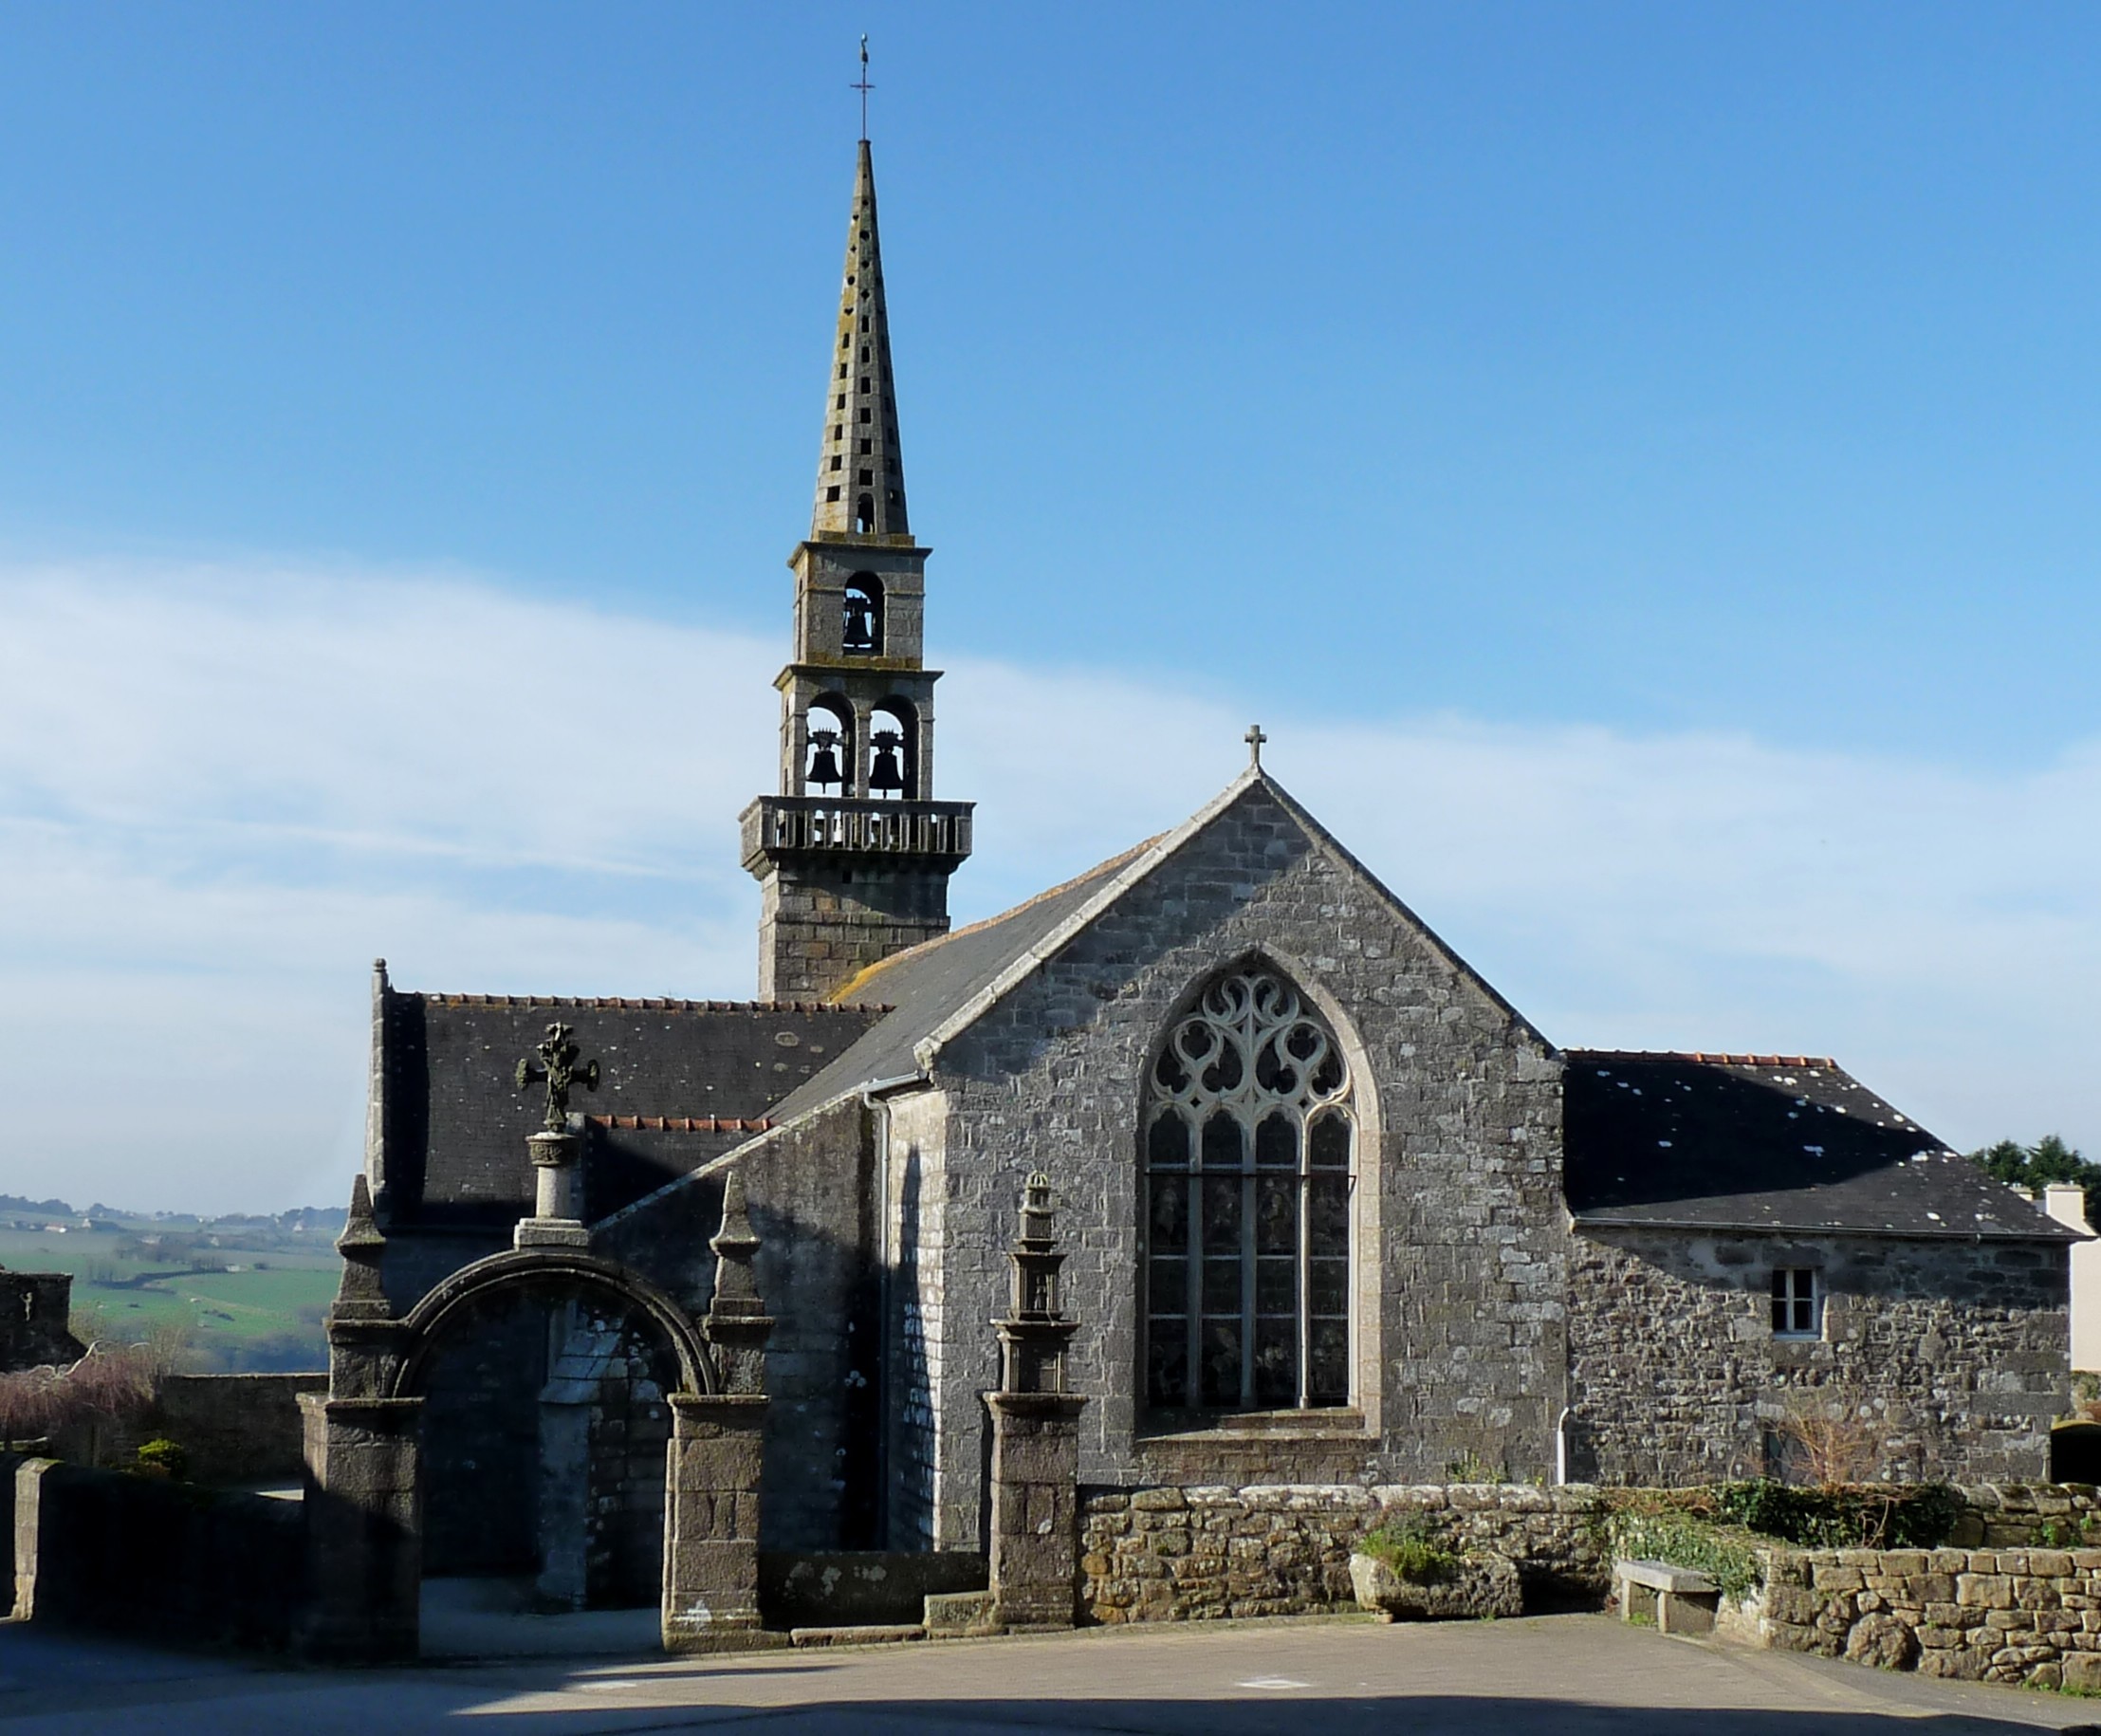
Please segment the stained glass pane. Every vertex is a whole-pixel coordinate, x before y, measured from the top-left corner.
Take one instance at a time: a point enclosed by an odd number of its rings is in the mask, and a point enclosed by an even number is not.
[[[1207,1254],[1239,1256],[1241,1246],[1241,1217],[1243,1183],[1238,1175],[1206,1175],[1203,1179],[1203,1247]]]
[[[1310,1261],[1308,1307],[1314,1315],[1345,1316],[1348,1311],[1348,1260],[1339,1258],[1320,1258]]]
[[[1203,1310],[1206,1316],[1239,1316],[1242,1306],[1242,1263],[1237,1257],[1230,1259],[1207,1259],[1203,1262]]]
[[[1257,1082],[1265,1091],[1278,1096],[1288,1096],[1298,1089],[1299,1073],[1276,1041],[1272,1040],[1262,1044],[1257,1058],[1256,1070]]]
[[[1207,1406],[1237,1407],[1243,1403],[1242,1368],[1243,1329],[1239,1320],[1205,1320],[1202,1339],[1202,1387],[1200,1402]]]
[[[1208,1093],[1223,1095],[1236,1090],[1241,1084],[1244,1072],[1242,1058],[1238,1046],[1230,1042],[1220,1043],[1218,1052],[1202,1073],[1201,1081],[1204,1089]]]
[[[1180,1320],[1187,1312],[1188,1262],[1186,1258],[1169,1258],[1154,1256],[1150,1263],[1148,1287],[1150,1315],[1155,1321],[1171,1317],[1176,1320],[1176,1331],[1180,1330]]]
[[[1265,1407],[1294,1406],[1298,1400],[1298,1332],[1296,1320],[1288,1318],[1281,1320],[1257,1320],[1254,1362],[1254,1402]]]
[[[1351,1129],[1347,1116],[1332,1109],[1314,1120],[1309,1129],[1309,1166],[1316,1169],[1347,1169],[1350,1157]]]
[[[1259,1124],[1256,1133],[1256,1162],[1259,1167],[1280,1167],[1295,1170],[1297,1166],[1298,1137],[1296,1123],[1290,1116],[1274,1112]]]
[[[1226,1112],[1218,1111],[1207,1119],[1203,1129],[1203,1164],[1207,1169],[1239,1169],[1243,1167],[1245,1142],[1243,1125]]]
[[[1259,1314],[1296,1316],[1298,1261],[1294,1258],[1263,1258],[1257,1262],[1256,1307]]]
[[[1306,1184],[1310,1251],[1318,1254],[1346,1254],[1349,1247],[1349,1207],[1347,1178],[1332,1172],[1319,1172],[1311,1176]]]
[[[1308,1399],[1315,1404],[1339,1404],[1347,1402],[1349,1389],[1348,1367],[1348,1329],[1346,1321],[1316,1320],[1311,1326],[1312,1357],[1308,1382]]]
[[[1189,1238],[1188,1215],[1189,1181],[1187,1177],[1170,1173],[1154,1174],[1148,1178],[1151,1200],[1149,1218],[1151,1248],[1156,1253],[1178,1252],[1186,1248]]]
[[[1298,1197],[1299,1183],[1296,1174],[1278,1172],[1258,1172],[1255,1180],[1256,1205],[1256,1250],[1262,1254],[1286,1254],[1296,1256],[1299,1247]]]
[[[1189,1404],[1187,1339],[1180,1323],[1176,1322],[1171,1329],[1149,1335],[1147,1367],[1148,1400],[1155,1406],[1177,1407]]]
[[[1148,1159],[1152,1166],[1186,1165],[1189,1157],[1189,1126],[1173,1110],[1165,1110],[1155,1117],[1148,1136]]]

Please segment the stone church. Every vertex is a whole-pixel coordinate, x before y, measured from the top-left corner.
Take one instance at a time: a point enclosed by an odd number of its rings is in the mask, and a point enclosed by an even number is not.
[[[333,1611],[347,1651],[412,1633],[419,1575],[510,1575],[573,1605],[664,1601],[666,1640],[765,1621],[758,1552],[993,1556],[1052,1586],[1038,1613],[1072,1618],[1071,1487],[1687,1482],[1789,1472],[1790,1421],[1809,1412],[1867,1419],[1874,1475],[1966,1480],[2037,1476],[2067,1391],[2067,1231],[1826,1060],[1797,1056],[1566,1050],[1531,1025],[1262,768],[1259,760],[1181,824],[992,919],[951,930],[948,885],[973,851],[971,803],[936,798],[934,685],[926,647],[929,554],[910,524],[870,148],[860,143],[809,533],[793,550],[792,642],[782,674],[779,785],[742,814],[742,860],[763,890],[755,1001],[490,996],[402,989],[375,970],[368,1145],[331,1320],[332,1393],[307,1414],[314,1521],[344,1563]]]

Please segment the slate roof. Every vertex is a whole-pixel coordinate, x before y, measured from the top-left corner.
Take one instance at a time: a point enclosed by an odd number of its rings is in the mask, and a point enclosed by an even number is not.
[[[384,1206],[389,1226],[483,1228],[508,1225],[532,1205],[534,1181],[524,1140],[541,1125],[544,1096],[516,1088],[513,1070],[556,1019],[572,1025],[584,1057],[599,1061],[602,1076],[598,1093],[576,1092],[570,1108],[586,1116],[584,1214],[600,1218],[762,1131],[776,1102],[854,1043],[886,1010],[880,1006],[426,994],[382,988]]]
[[[2078,1237],[1872,1093],[1827,1058],[1572,1050],[1566,1052],[1564,1145],[1567,1204],[1579,1224],[2069,1241]]]
[[[818,1107],[845,1091],[869,1082],[897,1078],[916,1071],[914,1049],[1104,888],[1113,876],[1157,841],[1151,840],[1004,913],[909,950],[866,970],[839,991],[842,999],[880,998],[891,1009],[837,1060],[798,1087],[771,1111],[777,1121]]]

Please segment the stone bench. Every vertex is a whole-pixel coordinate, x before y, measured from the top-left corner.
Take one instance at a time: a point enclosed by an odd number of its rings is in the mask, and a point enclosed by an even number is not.
[[[1713,1633],[1720,1602],[1719,1587],[1710,1576],[1657,1561],[1621,1560],[1614,1562],[1615,1586],[1623,1620],[1632,1620],[1636,1615],[1634,1594],[1636,1587],[1652,1596],[1656,1621],[1660,1633],[1682,1634],[1705,1634]]]

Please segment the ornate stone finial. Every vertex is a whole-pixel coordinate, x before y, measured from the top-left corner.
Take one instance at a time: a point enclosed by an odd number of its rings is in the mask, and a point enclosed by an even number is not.
[[[1259,724],[1251,724],[1244,737],[1250,749],[1250,769],[1258,770],[1262,768],[1262,748],[1268,739]]]
[[[386,1301],[378,1266],[385,1248],[385,1239],[375,1220],[367,1179],[361,1172],[355,1178],[344,1228],[335,1246],[343,1262],[337,1296],[329,1313],[333,1320],[369,1319],[387,1316],[391,1311]]]
[[[764,1352],[773,1323],[759,1293],[753,1264],[761,1243],[749,1222],[744,1178],[733,1169],[725,1175],[721,1225],[709,1246],[717,1258],[713,1295],[702,1327],[714,1351],[725,1390],[734,1394],[764,1392]]]
[[[1062,1314],[1060,1270],[1065,1257],[1058,1248],[1053,1225],[1052,1187],[1048,1174],[1039,1170],[1026,1176],[1022,1196],[1019,1232],[1009,1251],[1012,1285],[1008,1318],[996,1323],[1003,1345],[1003,1390],[1008,1394],[1063,1392],[1065,1349],[1078,1325]]]
[[[577,1082],[595,1093],[600,1080],[599,1063],[595,1059],[579,1066],[580,1047],[574,1041],[572,1027],[560,1022],[547,1025],[545,1036],[536,1048],[537,1061],[529,1057],[519,1061],[515,1074],[516,1088],[524,1091],[538,1081],[546,1083],[545,1129],[550,1133],[566,1133],[570,1092]]]

